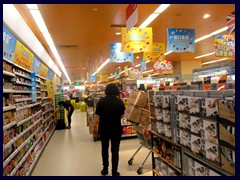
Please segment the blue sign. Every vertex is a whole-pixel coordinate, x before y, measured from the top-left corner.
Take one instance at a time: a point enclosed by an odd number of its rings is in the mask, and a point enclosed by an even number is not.
[[[146,70],[146,62],[142,60],[140,60],[140,69],[143,73],[144,70]]]
[[[110,62],[120,63],[129,62],[133,63],[134,58],[134,54],[133,53],[129,53],[121,52],[121,43],[111,43],[110,48]]]
[[[88,78],[88,82],[96,82],[96,75],[92,75],[94,76],[90,75]]]
[[[188,51],[194,53],[195,49],[195,30],[193,29],[188,29],[172,28],[168,28],[168,38],[167,49],[167,53],[168,51],[179,52],[186,52]]]
[[[17,40],[8,30],[4,25],[3,28],[3,58],[4,58],[12,62],[13,62],[14,58],[14,56],[16,45]]]
[[[49,67],[47,75],[47,79],[51,79],[49,80],[52,81],[54,76],[54,73]]]
[[[40,75],[41,66],[41,62],[34,54],[34,56],[31,69],[32,69],[32,71],[39,75]]]
[[[30,75],[32,87],[32,102],[36,102],[37,95],[36,90],[36,73],[31,73]]]

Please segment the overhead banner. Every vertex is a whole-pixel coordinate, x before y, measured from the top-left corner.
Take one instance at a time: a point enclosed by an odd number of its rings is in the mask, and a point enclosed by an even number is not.
[[[172,28],[168,28],[168,38],[167,49],[167,53],[168,51],[179,52],[186,52],[188,51],[194,53],[195,49],[195,30],[193,29],[188,29]]]
[[[101,81],[107,81],[109,76],[106,74],[101,74],[103,75],[99,75],[98,79]]]
[[[32,73],[30,74],[31,82],[31,86],[32,84],[31,88],[32,96],[31,95],[32,99],[32,102],[36,102],[37,100],[36,101],[37,96],[36,89],[36,73]]]
[[[129,4],[126,10],[126,28],[127,32],[134,26],[135,26],[138,21],[138,9],[137,4]]]
[[[47,75],[47,79],[48,79],[52,82],[53,81],[54,73],[49,67]]]
[[[134,54],[132,53],[119,52],[121,51],[121,43],[111,43],[110,48],[110,62],[121,63],[125,62],[129,62],[133,63],[134,58]]]
[[[235,32],[235,11],[227,15],[227,24],[228,30],[226,31],[230,34],[231,34]]]
[[[12,62],[13,62],[14,58],[14,54],[16,46],[17,39],[11,34],[5,26],[3,26],[3,58],[4,58]]]
[[[165,61],[155,61],[153,65],[153,68],[155,72],[158,72],[162,74],[172,74],[173,72],[172,68],[173,66],[172,61],[168,60],[163,60]]]
[[[90,75],[88,78],[88,82],[96,82],[96,75]]]
[[[48,97],[51,98],[53,97],[53,91],[52,93],[51,83],[49,79],[47,79],[46,82],[46,86]]]
[[[142,73],[144,70],[146,70],[146,62],[142,60],[140,60],[140,69]]]
[[[34,55],[31,51],[26,48],[21,42],[17,40],[16,47],[15,51],[14,60],[13,62],[18,65],[30,71],[31,71],[32,63]]]
[[[126,28],[121,28],[122,40],[122,44],[121,51],[124,52],[136,53],[141,52],[151,52],[152,50],[152,28],[148,27],[149,28],[140,28],[135,27],[131,28],[127,33]]]
[[[43,64],[41,66],[40,72],[40,76],[44,77],[45,79],[47,77],[48,69],[48,67]]]
[[[143,60],[155,61],[159,60],[161,61],[165,60],[165,43],[154,43],[152,46],[152,52],[144,52],[143,55]]]
[[[224,57],[235,58],[235,35],[220,35],[218,36],[219,35],[215,36],[214,41],[215,55],[218,57]]]
[[[129,79],[135,80],[139,79],[143,79],[143,75],[142,72],[137,69],[133,69],[135,70],[130,70],[129,73]]]
[[[34,56],[32,64],[31,70],[37,74],[40,75],[41,65],[42,64],[40,60],[35,56]]]

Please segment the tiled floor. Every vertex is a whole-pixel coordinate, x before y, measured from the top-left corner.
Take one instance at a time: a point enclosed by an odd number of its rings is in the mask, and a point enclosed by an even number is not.
[[[86,113],[75,110],[72,117],[72,128],[64,130],[56,130],[51,139],[46,147],[35,168],[32,173],[32,176],[100,176],[100,172],[102,167],[101,162],[101,150],[100,141],[94,142],[92,137],[89,133],[88,128],[86,124]],[[140,145],[139,140],[136,138],[133,139],[125,139],[121,141],[120,150],[120,154],[119,171],[121,174],[121,176],[138,176],[136,171],[147,155],[150,150],[143,148],[137,153],[131,166],[128,165],[128,161]],[[151,155],[150,155],[145,164],[143,169],[143,173],[139,176],[152,176],[152,172]],[[111,162],[109,167],[111,168]],[[111,169],[108,171],[111,172]]]

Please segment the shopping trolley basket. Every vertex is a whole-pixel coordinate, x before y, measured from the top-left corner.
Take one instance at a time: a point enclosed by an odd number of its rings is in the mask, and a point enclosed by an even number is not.
[[[149,151],[143,162],[139,167],[137,171],[138,174],[142,174],[143,168],[143,167],[145,163],[152,151],[152,144],[150,132],[150,127],[148,126],[140,126],[139,124],[135,124],[136,126],[136,133],[138,138],[140,142],[140,146],[139,147],[130,159],[129,158],[128,164],[131,165],[133,164],[134,157],[135,157],[142,147],[144,147],[148,149],[149,149]]]

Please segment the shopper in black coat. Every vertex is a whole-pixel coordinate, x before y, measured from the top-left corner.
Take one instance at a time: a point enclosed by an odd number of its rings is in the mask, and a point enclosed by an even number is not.
[[[69,102],[60,101],[58,104],[60,107],[59,109],[61,109],[62,105],[68,112],[68,116],[67,114],[68,120],[68,126],[65,128],[70,129],[71,127],[71,117],[73,113],[74,109],[73,105]]]
[[[101,98],[96,107],[95,115],[93,123],[93,129],[95,129],[99,124],[98,128],[98,132],[100,136],[101,143],[102,149],[102,162],[103,168],[101,172],[102,175],[107,175],[108,173],[109,160],[108,162],[109,155],[108,153],[109,145],[109,140],[111,140],[112,165],[112,175],[115,176],[120,176],[120,173],[118,172],[119,154],[119,149],[122,133],[121,119],[124,114],[125,108],[125,106],[123,102],[119,97],[120,93],[118,87],[114,84],[108,84],[105,90],[105,97]]]

